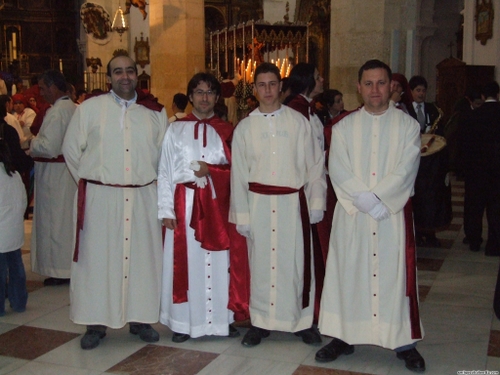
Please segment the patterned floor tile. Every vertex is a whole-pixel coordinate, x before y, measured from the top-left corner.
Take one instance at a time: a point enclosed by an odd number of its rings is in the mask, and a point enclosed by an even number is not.
[[[39,328],[26,326],[21,326],[0,335],[0,355],[13,357],[30,360],[34,359],[68,342],[78,336],[79,334],[58,331]]]
[[[417,259],[417,266],[418,270],[425,271],[439,271],[444,261],[443,259],[418,258]]]
[[[38,290],[44,287],[44,285],[42,281],[28,280],[27,279],[26,284],[28,293]]]
[[[419,285],[418,287],[419,301],[420,303],[424,302],[431,288],[431,286]]]
[[[495,357],[500,357],[500,331],[495,330],[491,330],[490,335],[488,350],[488,356]]]
[[[300,365],[297,369],[292,375],[372,375],[370,374],[362,373],[358,372],[354,372],[342,370],[322,368],[311,366]]]
[[[202,352],[155,345],[148,345],[111,368],[106,372],[121,374],[125,373],[129,375],[144,375],[142,374],[155,375],[165,374],[174,375],[193,375],[197,373],[215,359],[219,355],[212,353]]]

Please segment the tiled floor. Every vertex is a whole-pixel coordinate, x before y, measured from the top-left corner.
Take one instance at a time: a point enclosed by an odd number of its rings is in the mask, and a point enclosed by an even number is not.
[[[99,347],[90,351],[81,351],[79,343],[84,327],[73,324],[69,319],[69,303],[68,286],[44,287],[41,276],[28,272],[29,299],[26,313],[14,313],[7,307],[5,316],[0,319],[0,374],[67,375],[129,374],[230,375],[238,374],[253,375],[316,375],[411,374],[391,351],[369,346],[359,346],[353,355],[341,357],[334,362],[323,364],[315,362],[314,355],[318,348],[305,345],[294,334],[274,332],[257,347],[245,348],[240,343],[241,338],[204,337],[179,344],[172,343],[170,330],[158,323],[156,327],[162,337],[156,345],[147,344],[129,333],[127,327],[120,330],[108,330],[108,334]],[[484,252],[472,253],[462,243],[463,183],[453,182],[454,219],[448,229],[437,233],[443,244],[442,248],[418,248],[419,279],[421,302],[421,315],[426,334],[425,338],[417,347],[426,360],[428,375],[456,374],[460,370],[500,371],[500,323],[493,314],[492,301],[499,259],[484,256]],[[31,221],[26,221],[27,238],[31,232]],[[24,251],[25,264],[29,266],[29,251]],[[242,334],[246,333],[246,328],[240,328]]]

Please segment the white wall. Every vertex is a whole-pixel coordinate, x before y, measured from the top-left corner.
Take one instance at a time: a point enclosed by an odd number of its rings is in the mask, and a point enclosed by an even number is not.
[[[463,61],[470,65],[493,65],[497,67],[495,70],[495,78],[498,82],[500,75],[498,68],[500,61],[500,0],[493,0],[493,8],[495,13],[493,21],[493,35],[492,39],[487,40],[486,45],[482,45],[475,37],[476,33],[476,25],[475,16],[476,0],[465,0],[464,29],[464,44]]]

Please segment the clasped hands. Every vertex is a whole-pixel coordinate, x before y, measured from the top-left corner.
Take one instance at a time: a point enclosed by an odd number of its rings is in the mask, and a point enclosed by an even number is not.
[[[384,220],[390,216],[390,213],[388,209],[378,197],[372,192],[365,191],[363,192],[355,192],[351,195],[354,198],[353,205],[361,212],[369,214],[372,218],[378,221]]]

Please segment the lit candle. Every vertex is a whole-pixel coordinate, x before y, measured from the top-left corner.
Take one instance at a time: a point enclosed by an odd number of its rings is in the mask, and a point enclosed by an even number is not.
[[[88,91],[87,80],[87,73],[85,70],[84,75],[84,89]]]
[[[59,69],[62,74],[63,71],[63,66],[62,59],[59,59]]]
[[[14,31],[12,34],[12,44],[14,49],[15,49],[17,45],[16,42],[16,34]]]

